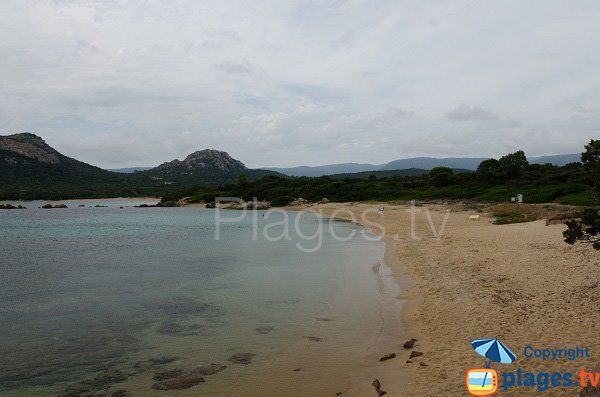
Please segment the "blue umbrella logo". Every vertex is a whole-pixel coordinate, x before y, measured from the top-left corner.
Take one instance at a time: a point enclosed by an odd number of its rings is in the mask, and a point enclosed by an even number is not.
[[[491,339],[477,339],[472,341],[472,346],[477,353],[489,360],[486,363],[486,368],[490,367],[492,361],[506,364],[510,364],[516,360],[516,355],[505,345],[496,338]]]
[[[491,339],[477,339],[472,341],[472,347],[476,352],[487,359],[486,364],[486,368],[490,368],[492,361],[506,364],[510,364],[516,360],[516,355],[505,345],[496,338]],[[484,385],[487,377],[487,371],[484,377],[482,385]]]

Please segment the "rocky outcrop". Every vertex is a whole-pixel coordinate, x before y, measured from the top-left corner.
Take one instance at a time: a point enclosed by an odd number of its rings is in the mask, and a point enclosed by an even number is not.
[[[0,136],[0,150],[15,153],[35,161],[47,164],[57,164],[61,162],[59,153],[51,147],[41,138],[36,135],[29,133],[21,133],[17,134],[5,136]],[[6,157],[5,162],[11,165],[11,162],[17,162],[17,158]]]
[[[289,203],[288,202],[288,206],[301,206],[310,205],[311,203],[310,201],[305,199],[301,197],[300,197],[293,200]]]
[[[26,207],[20,205],[16,206],[15,206],[11,204],[0,204],[0,209],[26,209]]]
[[[211,149],[204,149],[206,150],[197,151],[189,155],[182,161],[177,159],[163,164],[155,168],[159,171],[176,171],[191,172],[198,170],[211,168],[216,170],[228,172],[232,170],[242,172],[247,172],[248,170],[246,166],[241,162],[232,158],[228,153]]]
[[[253,210],[251,209],[261,210],[265,210],[271,208],[271,203],[268,201],[247,201],[249,202],[242,201],[241,203],[237,202],[233,202],[225,205],[220,208],[227,209],[231,209],[242,210],[246,209]]]
[[[64,204],[60,204],[54,205],[50,204],[46,204],[41,207],[41,208],[46,209],[55,209],[64,208],[68,208],[68,206]]]
[[[236,201],[229,202],[219,202],[218,204],[214,202],[208,203],[206,204],[206,208],[214,209],[217,208],[223,209],[244,210],[244,209],[251,210],[255,209],[258,210],[266,210],[271,208],[271,202],[267,201],[244,201],[240,202]]]

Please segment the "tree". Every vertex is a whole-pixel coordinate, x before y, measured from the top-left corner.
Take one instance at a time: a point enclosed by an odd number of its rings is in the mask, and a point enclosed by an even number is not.
[[[442,187],[447,186],[451,183],[454,172],[451,168],[445,167],[436,167],[431,169],[429,173],[429,177],[432,183],[436,187]]]
[[[578,218],[567,221],[566,224],[568,229],[562,233],[565,238],[565,242],[572,245],[579,241],[590,244],[596,249],[600,251],[600,209],[594,209],[590,208],[583,211]],[[582,153],[581,159],[587,174],[598,196],[600,196],[600,140],[594,140],[592,139],[589,144],[585,146],[586,151]]]
[[[600,209],[587,209],[583,211],[580,219],[573,219],[566,222],[568,229],[562,233],[565,238],[565,242],[572,245],[578,241],[590,244],[596,249],[600,250]]]
[[[476,172],[480,177],[484,181],[492,183],[496,181],[499,168],[499,161],[493,158],[491,159],[485,160],[480,163],[476,171]]]
[[[519,150],[517,152],[505,155],[498,160],[498,170],[505,178],[509,180],[518,178],[522,172],[529,164],[525,155],[523,151]]]
[[[242,187],[247,186],[249,182],[248,177],[246,173],[242,173],[238,176],[237,181],[237,185],[238,187]]]
[[[600,195],[600,140],[594,140],[592,139],[589,144],[585,146],[586,151],[582,153],[581,158],[582,162],[587,173],[598,195]]]

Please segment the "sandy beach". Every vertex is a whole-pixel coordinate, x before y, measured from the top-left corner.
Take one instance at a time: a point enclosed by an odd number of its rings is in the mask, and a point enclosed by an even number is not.
[[[398,357],[380,364],[374,373],[390,396],[447,396],[468,395],[465,386],[465,373],[469,368],[484,367],[484,358],[474,352],[470,344],[473,339],[497,337],[517,354],[517,362],[510,365],[496,364],[491,366],[500,373],[517,370],[549,373],[570,371],[577,374],[581,369],[598,370],[600,351],[598,304],[600,293],[598,278],[600,254],[587,245],[568,246],[562,239],[563,224],[546,225],[544,220],[521,224],[493,225],[493,217],[454,205],[448,206],[439,204],[418,206],[411,213],[409,205],[385,205],[384,216],[377,213],[378,204],[329,204],[314,205],[304,209],[347,219],[355,219],[382,234],[387,244],[386,261],[402,291],[397,298],[405,301],[401,322],[395,337],[400,344],[411,337],[418,340],[412,350],[395,351]],[[537,349],[589,348],[590,358],[546,360],[524,357],[523,348],[529,345]],[[539,395],[535,387],[521,387],[499,392],[506,396]],[[372,387],[366,385],[346,395],[366,396],[376,395]],[[545,390],[546,396],[565,395],[566,387]],[[409,360],[409,354],[413,350],[423,352],[422,356]],[[570,387],[567,395],[579,395],[579,387]],[[478,222],[467,219],[473,214],[480,214]],[[371,212],[361,220],[364,211]]]

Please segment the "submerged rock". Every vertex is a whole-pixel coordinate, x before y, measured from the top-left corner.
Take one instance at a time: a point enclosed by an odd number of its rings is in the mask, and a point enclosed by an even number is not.
[[[119,370],[113,370],[108,370],[101,373],[91,379],[85,380],[70,386],[65,390],[61,397],[74,397],[95,396],[96,392],[108,389],[114,384],[127,380],[128,375]]]
[[[170,363],[176,361],[178,358],[174,356],[162,356],[160,357],[150,358],[148,361],[154,364],[162,365]]]
[[[260,326],[256,328],[256,332],[257,332],[260,334],[267,334],[271,332],[276,328],[272,326]]]
[[[198,367],[192,370],[191,373],[200,375],[207,376],[213,375],[226,369],[227,369],[227,366],[219,364],[212,363],[209,365]]]
[[[310,341],[315,342],[321,342],[322,340],[322,338],[314,336],[306,336],[304,337]]]
[[[139,361],[134,364],[132,368],[134,372],[139,373],[144,372],[153,371],[157,369],[161,366],[175,361],[179,358],[171,356],[164,356],[160,357],[151,358],[147,360],[143,361]]]
[[[122,389],[123,390],[118,390],[111,393],[113,394],[110,394],[110,397],[132,397],[132,394],[126,390]]]
[[[207,303],[191,297],[177,296],[179,297],[173,297],[156,300],[145,305],[147,308],[161,312],[167,315],[201,314],[208,317],[215,316],[215,317],[222,316],[224,313],[223,309],[212,303]]]
[[[185,372],[181,369],[171,369],[173,370],[168,370],[155,373],[152,379],[158,381],[163,381],[169,379],[180,377]]]
[[[232,356],[227,360],[235,364],[250,364],[255,354],[251,353],[238,353]]]
[[[199,324],[184,324],[173,322],[167,322],[161,324],[157,330],[158,333],[169,335],[185,336],[198,335],[204,328]]]
[[[201,383],[205,382],[205,380],[202,376],[194,374],[190,374],[188,375],[182,376],[156,383],[152,385],[152,388],[158,390],[181,390],[190,388]]]

